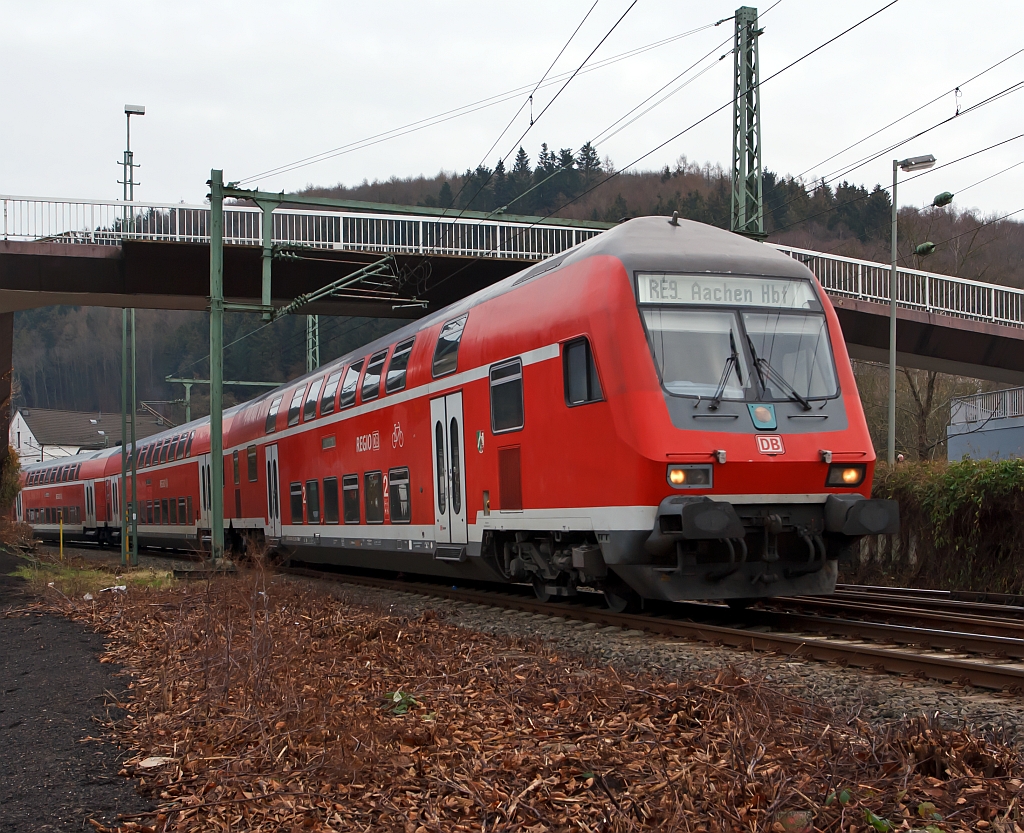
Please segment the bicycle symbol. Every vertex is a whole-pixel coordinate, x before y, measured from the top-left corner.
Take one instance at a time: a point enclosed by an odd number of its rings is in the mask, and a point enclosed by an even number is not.
[[[392,438],[392,444],[393,448],[400,447],[404,447],[404,435],[401,428],[400,423],[395,423]]]

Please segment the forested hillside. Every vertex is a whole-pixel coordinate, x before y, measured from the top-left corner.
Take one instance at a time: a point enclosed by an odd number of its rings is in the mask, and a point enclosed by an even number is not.
[[[503,164],[428,177],[368,182],[355,186],[309,187],[304,194],[388,203],[504,213],[617,221],[630,217],[679,211],[680,216],[725,228],[729,225],[729,173],[717,165],[699,165],[680,156],[675,165],[658,171],[616,173],[611,160],[600,160],[594,148],[552,150],[544,143],[534,161],[522,148],[507,171]],[[15,325],[15,405],[108,411],[120,410],[121,311],[62,307],[17,313]],[[821,251],[888,262],[891,206],[888,193],[877,185],[805,183],[767,170],[763,179],[769,240]],[[900,209],[900,249],[902,265],[1024,288],[1024,224],[954,209]],[[164,382],[166,375],[207,378],[208,318],[201,313],[142,310],[138,311],[138,382],[140,399],[152,402],[172,418],[182,419],[182,387]],[[227,314],[225,326],[225,379],[283,381],[305,371],[305,316],[299,315],[264,328],[256,315]],[[914,371],[901,375],[900,446],[914,457],[941,454],[950,396],[979,389],[976,381]],[[400,325],[400,321],[321,317],[321,358],[325,362]],[[877,443],[881,439],[886,388],[875,366],[857,365],[862,395]],[[193,414],[206,413],[206,390],[193,388]],[[914,246],[927,240],[939,245],[927,259],[913,255]],[[253,389],[227,389],[225,403],[250,396]]]

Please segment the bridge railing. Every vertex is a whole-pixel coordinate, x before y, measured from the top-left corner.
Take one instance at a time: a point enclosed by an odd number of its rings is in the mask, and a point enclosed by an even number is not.
[[[909,269],[897,268],[897,306],[905,308],[974,320],[986,321],[1016,327],[1024,327],[1024,290]],[[806,264],[816,275],[828,294],[885,304],[889,304],[891,269],[889,264],[861,260],[775,244],[766,244]]]
[[[281,208],[273,211],[273,243],[360,251],[539,260],[560,253],[599,233],[601,229],[462,218],[439,218],[337,211]],[[116,245],[127,239],[177,242],[209,242],[209,206],[82,200],[54,200],[2,195],[2,239],[109,245]],[[259,207],[226,204],[223,211],[226,244],[262,245],[262,217]]]
[[[958,424],[985,422],[994,419],[1024,417],[1024,386],[997,391],[993,391],[955,398],[951,402],[950,424]]]
[[[558,254],[602,232],[598,229],[575,226],[539,225],[495,219],[444,218],[310,209],[278,209],[273,212],[273,242],[279,244],[359,251],[538,260]],[[60,200],[0,195],[3,213],[0,239],[33,240],[117,245],[124,240],[146,240],[201,243],[209,240],[209,206],[86,200]],[[900,307],[931,313],[1024,328],[1024,291],[945,275],[901,268],[897,270],[897,302]],[[774,244],[766,244],[806,264],[818,277],[828,294],[885,304],[889,302],[890,265]],[[224,211],[226,243],[259,246],[262,242],[262,212],[254,206],[226,205]]]

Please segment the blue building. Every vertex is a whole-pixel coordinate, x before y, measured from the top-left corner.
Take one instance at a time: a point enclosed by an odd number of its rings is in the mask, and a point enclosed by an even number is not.
[[[966,456],[973,459],[993,459],[1024,458],[1024,386],[1000,391],[981,393],[953,400],[951,406],[950,423],[947,427],[947,460],[956,461]]]

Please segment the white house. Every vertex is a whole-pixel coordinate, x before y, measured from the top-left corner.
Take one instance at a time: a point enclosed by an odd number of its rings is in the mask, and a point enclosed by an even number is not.
[[[74,411],[33,408],[22,408],[17,411],[11,421],[9,442],[18,452],[23,462],[40,462],[83,452],[121,445],[121,415],[117,413],[78,412]],[[148,414],[138,414],[137,419],[136,435],[139,440],[170,427],[170,423]]]

